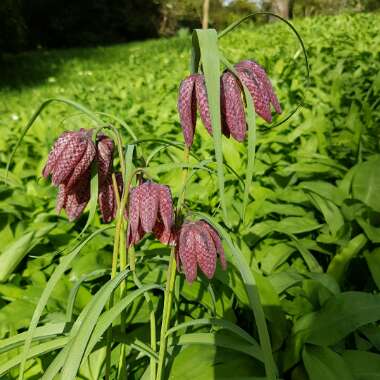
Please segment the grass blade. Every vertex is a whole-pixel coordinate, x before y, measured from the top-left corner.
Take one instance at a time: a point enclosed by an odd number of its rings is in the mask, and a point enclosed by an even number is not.
[[[54,288],[64,273],[69,267],[71,263],[85,245],[97,235],[112,227],[108,226],[94,232],[86,239],[75,247],[72,252],[63,258],[60,264],[59,264],[50,278],[40,298],[33,315],[27,334],[25,341],[20,363],[19,380],[22,380],[25,368],[25,364],[27,359],[32,340],[39,320],[51,294]]]

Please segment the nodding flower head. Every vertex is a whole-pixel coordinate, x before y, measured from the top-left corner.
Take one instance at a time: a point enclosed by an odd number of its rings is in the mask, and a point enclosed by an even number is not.
[[[195,131],[196,121],[196,115],[197,107],[203,124],[211,136],[212,132],[212,128],[207,93],[204,75],[200,74],[192,74],[183,80],[180,85],[178,103],[178,109],[182,128],[186,145],[189,147],[192,145]],[[228,134],[224,130],[223,133]]]
[[[165,244],[171,244],[173,241],[172,233],[173,223],[173,209],[172,198],[170,190],[167,186],[148,181],[131,190],[129,197],[129,207],[128,211],[129,217],[128,240],[128,244],[132,245],[137,243],[141,240],[145,233],[153,232],[158,239]]]
[[[256,113],[268,123],[272,122],[271,104],[279,115],[282,111],[281,107],[265,70],[257,63],[251,60],[246,60],[240,62],[235,65],[235,69],[239,75],[239,78],[248,89],[252,97],[254,104]]]
[[[214,275],[216,268],[217,256],[219,256],[222,269],[225,270],[227,265],[220,237],[213,227],[204,220],[200,220],[195,222],[185,222],[181,227],[177,235],[176,252],[178,267],[182,267],[188,282],[192,283],[196,279],[198,266],[208,279],[211,279]]]
[[[234,65],[240,79],[234,77],[236,76],[227,70],[221,77],[220,83],[221,89],[220,95],[221,111],[222,133],[228,137],[231,136],[238,141],[243,141],[246,136],[246,123],[241,84],[239,80],[247,87],[253,99],[255,107],[256,113],[269,123],[272,122],[271,103],[277,113],[282,113],[281,108],[270,81],[265,71],[260,65],[253,61],[246,60]],[[192,74],[183,80],[180,85],[178,103],[178,109],[185,142],[188,147],[192,146],[196,125],[196,111],[198,110],[202,121],[209,134],[212,135],[212,128],[204,74]]]
[[[71,131],[65,132],[58,138],[49,154],[48,160],[43,170],[43,176],[48,177],[51,173],[53,185],[57,186],[63,184],[69,190],[74,187],[77,182],[82,180],[89,168],[96,154],[96,147],[92,140],[92,130],[86,130],[82,129],[79,131]]]
[[[57,212],[64,208],[70,221],[77,219],[82,213],[86,206],[90,198],[91,164],[96,160],[98,169],[99,187],[99,203],[100,209],[104,222],[109,222],[114,218],[116,210],[116,200],[112,185],[112,164],[114,145],[112,140],[104,135],[98,135],[95,145],[92,139],[93,130],[80,129],[79,131],[68,131],[63,133],[55,142],[42,173],[45,178],[51,175],[53,185],[58,186],[59,188],[56,208]],[[118,181],[119,187],[121,190],[121,177],[118,173],[116,176]]]

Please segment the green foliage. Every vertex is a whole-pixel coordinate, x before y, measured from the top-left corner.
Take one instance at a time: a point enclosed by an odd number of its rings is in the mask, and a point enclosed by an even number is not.
[[[380,40],[377,31],[380,15],[358,15],[307,19],[296,23],[308,50],[311,67],[310,88],[304,86],[305,73],[298,43],[280,23],[253,29],[250,25],[234,31],[218,42],[229,63],[252,57],[267,68],[285,112],[274,121],[279,123],[304,98],[304,106],[292,119],[276,127],[267,126],[257,118],[257,146],[253,182],[249,189],[245,224],[240,218],[244,195],[242,184],[247,164],[247,146],[223,138],[223,158],[235,172],[224,168],[225,186],[224,196],[230,227],[222,230],[229,266],[227,273],[219,270],[211,283],[202,277],[190,287],[180,274],[174,292],[172,320],[177,326],[168,331],[168,377],[175,379],[263,378],[271,346],[280,377],[298,379],[375,379],[379,371],[380,335],[379,285],[380,281],[379,148]],[[88,213],[76,223],[68,223],[64,215],[58,216],[54,212],[55,192],[40,176],[50,145],[64,129],[77,129],[95,125],[86,116],[58,101],[48,106],[40,116],[16,153],[7,177],[4,169],[22,131],[35,110],[48,98],[64,97],[85,105],[105,123],[113,123],[122,132],[124,143],[132,144],[131,129],[140,141],[135,147],[138,154],[151,155],[149,175],[172,187],[176,198],[180,190],[181,151],[176,144],[182,142],[176,107],[178,84],[188,72],[190,38],[179,37],[103,48],[32,53],[7,58],[0,81],[0,237],[2,244],[0,248],[0,374],[6,379],[17,379],[19,363],[25,361],[24,379],[33,379],[52,376],[62,367],[69,378],[95,379],[103,377],[106,346],[105,333],[112,323],[113,335],[111,376],[116,376],[120,349],[126,350],[129,379],[150,379],[149,362],[157,360],[157,353],[150,346],[150,324],[153,316],[160,323],[163,298],[161,287],[165,281],[170,250],[148,237],[136,249],[136,276],[128,275],[126,282],[126,297],[115,303],[109,311],[102,310],[110,293],[125,274],[109,282],[114,229],[100,230],[101,224],[97,215],[88,228],[89,238],[83,242],[80,234],[86,224]],[[185,208],[212,216],[209,221],[223,224],[213,143],[198,121],[193,154],[190,158]],[[125,309],[127,330],[123,331],[120,317]],[[123,123],[111,118],[109,114],[116,115]],[[26,355],[25,342],[32,347]]]

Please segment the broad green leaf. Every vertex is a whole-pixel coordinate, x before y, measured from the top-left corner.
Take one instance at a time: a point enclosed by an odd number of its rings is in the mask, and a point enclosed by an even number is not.
[[[355,380],[380,380],[380,355],[375,353],[363,351],[353,350],[344,351],[342,356],[348,367],[352,373]]]
[[[310,380],[342,380],[340,379],[349,380],[355,380],[349,368],[342,357],[329,348],[313,346],[308,345],[304,348],[303,357],[305,367],[309,376]]]
[[[195,379],[200,380],[232,379],[237,380],[241,378],[256,380],[263,379],[263,369],[261,365],[250,357],[239,352],[236,352],[211,345],[206,345],[192,344],[183,349],[174,358],[168,374],[168,378],[174,380],[191,380]]]
[[[365,252],[364,256],[366,260],[373,279],[379,290],[380,288],[380,248],[376,248],[371,252]]]
[[[344,247],[334,256],[329,265],[327,271],[328,274],[335,278],[335,280],[339,283],[343,281],[346,270],[350,262],[354,257],[358,255],[367,242],[367,237],[363,234],[359,234],[347,243],[349,244]]]
[[[361,164],[357,171],[355,173],[352,184],[352,190],[354,198],[358,199],[374,210],[380,212],[380,158],[378,157]]]

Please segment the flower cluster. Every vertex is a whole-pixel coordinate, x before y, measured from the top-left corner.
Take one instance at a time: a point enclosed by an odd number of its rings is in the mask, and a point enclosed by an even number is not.
[[[90,191],[91,169],[92,163],[96,161],[98,170],[99,186],[99,206],[103,221],[107,223],[114,218],[116,210],[116,199],[112,183],[112,176],[113,170],[112,166],[114,145],[112,140],[104,135],[98,135],[95,144],[92,139],[93,130],[80,129],[79,131],[69,131],[65,132],[58,138],[49,154],[47,162],[42,173],[45,178],[51,175],[52,184],[59,187],[56,207],[57,213],[64,209],[70,221],[77,219],[82,213],[86,206],[90,198]],[[116,178],[118,179],[119,191],[122,191],[122,183],[120,174],[116,172]]]
[[[270,81],[264,69],[257,62],[246,60],[236,64],[235,69],[238,74],[238,79],[231,71],[225,71],[221,77],[220,81],[222,129],[223,134],[228,137],[231,135],[236,140],[241,142],[245,139],[247,131],[241,83],[245,85],[249,91],[253,100],[256,113],[268,123],[272,122],[271,104],[277,113],[282,113],[281,108]],[[196,126],[196,111],[198,110],[202,121],[209,134],[212,135],[212,128],[204,74],[192,74],[182,81],[179,89],[178,108],[182,128],[186,145],[189,147],[192,145]]]
[[[128,207],[125,216],[129,218],[127,237],[128,246],[134,245],[141,241],[145,234],[152,233],[161,243],[175,246],[178,268],[182,268],[188,281],[193,282],[197,276],[197,266],[210,279],[214,276],[217,258],[219,256],[222,268],[226,270],[226,262],[223,249],[219,235],[208,223],[202,220],[194,222],[185,222],[179,228],[175,228],[172,195],[169,187],[158,183],[146,181],[131,189],[129,193]],[[70,221],[80,217],[90,198],[91,164],[96,161],[98,173],[99,188],[98,201],[103,221],[107,223],[113,220],[116,214],[117,204],[112,179],[113,169],[112,165],[114,146],[113,140],[104,135],[98,135],[94,144],[92,137],[92,130],[66,131],[58,138],[49,154],[48,160],[43,170],[43,174],[46,178],[51,174],[52,184],[59,187],[56,208],[58,212],[64,208]],[[123,184],[121,174],[115,173],[119,195],[123,190]]]

